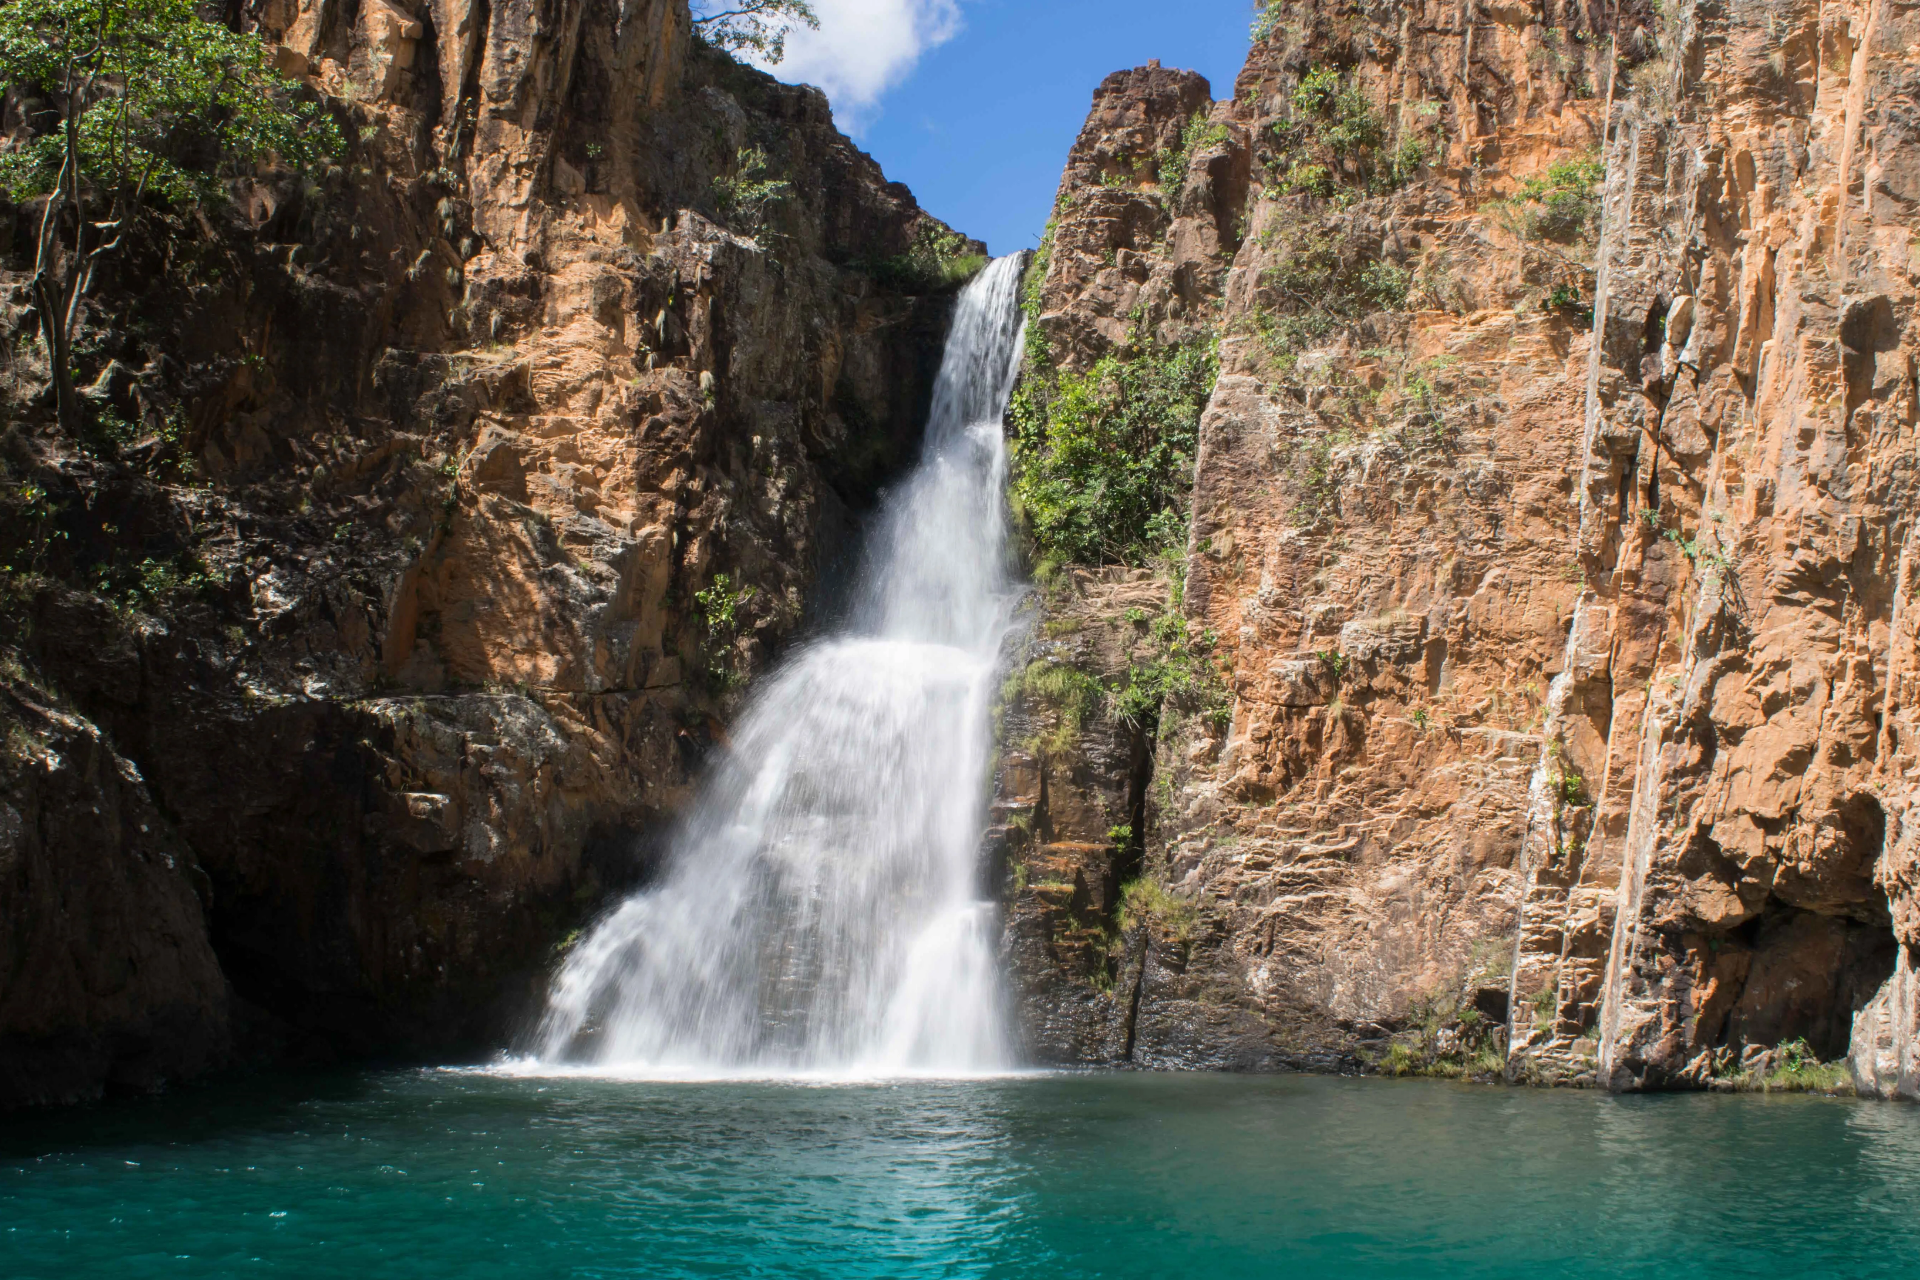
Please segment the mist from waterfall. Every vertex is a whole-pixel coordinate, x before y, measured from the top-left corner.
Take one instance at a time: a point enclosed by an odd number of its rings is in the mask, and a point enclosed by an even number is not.
[[[1003,1070],[1010,1062],[998,976],[996,908],[981,899],[980,851],[991,740],[989,707],[998,655],[1017,595],[1007,559],[1003,417],[1019,362],[1021,255],[996,260],[960,294],[937,382],[920,465],[885,501],[865,550],[851,617],[842,632],[797,652],[752,698],[673,848],[663,880],[625,901],[574,948],[554,981],[537,1042],[538,1063],[647,1075],[965,1075]]]

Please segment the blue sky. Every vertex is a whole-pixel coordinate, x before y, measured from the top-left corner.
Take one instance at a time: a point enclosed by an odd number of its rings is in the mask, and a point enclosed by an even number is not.
[[[1159,58],[1165,66],[1191,68],[1209,77],[1215,99],[1227,97],[1248,49],[1253,0],[847,0],[815,0],[823,30],[797,41],[776,76],[822,84],[834,101],[838,121],[882,164],[889,178],[909,184],[923,207],[967,234],[984,239],[997,256],[1038,244],[1066,155],[1090,107],[1092,91],[1106,74]]]

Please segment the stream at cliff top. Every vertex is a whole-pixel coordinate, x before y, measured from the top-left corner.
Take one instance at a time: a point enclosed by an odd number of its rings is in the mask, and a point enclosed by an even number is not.
[[[575,946],[556,978],[527,1070],[600,1070],[635,1076],[987,1074],[1009,1066],[996,967],[998,916],[979,887],[993,677],[1018,593],[1006,554],[1004,414],[1020,357],[1022,255],[992,262],[958,297],[918,464],[887,498],[868,537],[851,615],[837,633],[807,646],[757,686],[672,848],[663,880],[628,899]]]
[[[1920,1268],[1920,1108],[1784,1096],[1627,1096],[1369,1080],[1116,1074],[825,1086],[513,1078],[487,1072],[413,1071],[248,1082],[62,1115],[10,1118],[0,1134],[0,1272],[10,1277],[285,1275],[394,1277],[1035,1277],[1658,1277],[1911,1276]]]

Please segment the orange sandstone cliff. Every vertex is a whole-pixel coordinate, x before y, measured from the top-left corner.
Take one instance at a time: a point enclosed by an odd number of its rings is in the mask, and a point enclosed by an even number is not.
[[[1069,163],[1032,309],[1051,369],[1155,359],[1196,329],[1218,340],[1219,376],[1199,421],[1188,540],[1180,555],[1051,571],[1039,594],[1026,660],[1081,672],[1106,692],[1074,702],[1065,678],[1010,681],[991,845],[1008,866],[1009,946],[1030,1045],[1043,1059],[1167,1066],[1412,1071],[1628,1088],[1815,1084],[1914,1097],[1919,930],[1904,693],[1913,664],[1914,249],[1920,6],[1889,3],[1340,5],[1275,1],[1263,10],[1248,65],[1224,101],[1196,76],[1148,67],[1109,78]],[[1165,694],[1151,719],[1118,712],[1134,688]],[[1181,680],[1142,681],[1177,659]]]

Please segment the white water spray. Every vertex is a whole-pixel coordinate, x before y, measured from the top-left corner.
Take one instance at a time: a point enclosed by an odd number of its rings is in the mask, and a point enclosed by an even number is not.
[[[1002,420],[1019,359],[1021,257],[998,259],[961,294],[936,385],[921,464],[884,506],[870,543],[847,633],[801,651],[754,698],[738,724],[729,758],[718,767],[675,845],[663,882],[629,899],[579,943],[554,982],[540,1034],[540,1061],[639,1074],[972,1074],[1009,1065],[995,955],[996,918],[978,887],[992,680],[1015,594],[1006,562]]]

